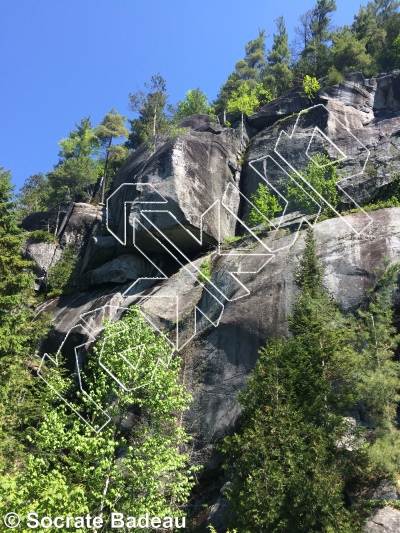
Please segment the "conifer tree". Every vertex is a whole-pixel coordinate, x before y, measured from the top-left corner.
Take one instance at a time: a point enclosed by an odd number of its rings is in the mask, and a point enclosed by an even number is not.
[[[23,259],[21,255],[23,235],[17,224],[10,173],[1,166],[0,171],[0,469],[11,469],[17,460],[22,461],[22,442],[25,429],[40,417],[40,390],[36,389],[33,378],[27,366],[32,359],[40,340],[48,330],[47,318],[33,322],[34,314],[33,306],[34,300],[34,277],[30,271],[31,263]]]
[[[306,32],[308,36],[307,43],[296,66],[296,72],[302,76],[307,74],[319,78],[326,74],[331,62],[328,44],[332,37],[331,15],[337,10],[335,0],[317,0],[316,4],[311,11],[310,15],[307,20],[308,28]]]
[[[151,77],[150,83],[144,83],[144,90],[138,90],[134,93],[129,93],[129,106],[134,112],[139,114],[139,117],[129,121],[131,125],[131,133],[128,140],[127,145],[130,148],[136,149],[145,142],[149,142],[154,137],[163,133],[166,129],[169,123],[165,112],[168,96],[166,93],[166,82],[160,73]]]
[[[363,309],[358,310],[358,321],[356,331],[357,350],[361,355],[362,365],[359,369],[358,382],[359,395],[363,400],[365,420],[373,430],[373,443],[369,450],[372,461],[382,475],[397,476],[400,471],[400,433],[397,427],[396,416],[400,398],[400,363],[394,357],[400,341],[400,337],[393,324],[393,294],[397,287],[399,272],[399,264],[390,266],[386,263],[385,271],[379,278],[375,285],[368,295]]]
[[[213,104],[217,113],[221,113],[227,110],[228,102],[231,98],[234,91],[237,91],[242,84],[246,83],[251,90],[254,90],[260,81],[264,69],[266,64],[265,53],[265,30],[259,30],[259,36],[255,39],[248,42],[245,47],[246,54],[244,59],[238,61],[235,66],[235,71],[229,75],[228,79],[222,86],[216,100]]]
[[[348,379],[354,366],[354,354],[351,348],[352,335],[343,327],[340,313],[324,288],[322,272],[317,260],[315,241],[311,229],[307,234],[305,251],[295,278],[300,293],[295,303],[290,321],[291,337],[280,341],[272,340],[260,352],[260,357],[246,392],[239,397],[244,407],[241,425],[241,433],[225,439],[222,447],[232,482],[229,495],[235,515],[233,526],[243,533],[250,522],[258,531],[303,532],[341,532],[352,533],[360,528],[355,514],[346,509],[344,495],[347,480],[354,477],[356,469],[365,464],[365,453],[361,450],[351,450],[337,445],[345,433],[344,414],[353,400],[350,388],[341,384]]]
[[[280,95],[288,89],[292,78],[292,73],[290,67],[291,57],[286,28],[284,19],[282,16],[275,20],[277,31],[273,36],[273,43],[272,47],[268,52],[267,61],[268,59],[268,78],[263,77],[264,85],[272,85],[272,91],[278,96]]]
[[[121,152],[122,146],[112,146],[113,140],[127,137],[129,133],[125,126],[126,118],[118,113],[115,109],[111,109],[97,127],[94,132],[95,136],[99,140],[104,151],[104,166],[103,175],[101,179],[101,185],[100,202],[104,204],[104,199],[109,169],[109,161],[118,158],[118,155],[123,156]]]
[[[177,103],[177,108],[174,113],[174,120],[178,121],[188,116],[195,114],[203,114],[209,112],[208,99],[205,93],[198,88],[191,90],[187,91],[186,95],[184,100]]]

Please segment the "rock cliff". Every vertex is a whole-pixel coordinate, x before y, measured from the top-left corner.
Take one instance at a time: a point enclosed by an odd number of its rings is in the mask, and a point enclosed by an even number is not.
[[[89,323],[94,331],[99,331],[105,318],[118,319],[125,307],[137,303],[155,325],[166,328],[184,357],[183,378],[194,398],[190,411],[186,414],[185,423],[194,440],[194,460],[204,465],[203,491],[214,504],[202,515],[201,526],[212,520],[218,531],[223,531],[223,510],[226,506],[217,477],[220,462],[214,446],[220,437],[232,430],[240,413],[236,392],[244,388],[256,361],[259,348],[269,337],[286,333],[288,315],[296,295],[292,276],[304,248],[304,233],[307,217],[289,210],[283,219],[274,221],[271,231],[251,232],[246,223],[250,208],[249,200],[260,182],[279,188],[283,177],[303,168],[313,153],[324,151],[340,163],[341,207],[348,209],[380,197],[400,170],[400,71],[369,79],[354,74],[338,86],[323,88],[311,103],[295,89],[248,118],[246,129],[247,147],[242,154],[240,128],[221,128],[202,115],[191,116],[179,125],[187,130],[172,139],[159,139],[153,148],[142,147],[130,156],[116,177],[104,209],[81,204],[63,208],[62,216],[56,212],[37,214],[24,221],[24,228],[30,231],[51,226],[58,230],[60,246],[28,244],[25,255],[37,262],[37,275],[43,277],[49,266],[60,258],[60,248],[75,241],[81,251],[75,294],[43,302],[37,311],[50,311],[54,318],[53,329],[43,348],[50,352],[56,351],[65,337],[64,353],[70,357],[74,346],[89,340],[70,330],[78,323]],[[313,217],[320,260],[324,266],[325,284],[344,312],[354,310],[372,284],[384,254],[394,260],[400,260],[400,207],[367,212],[363,211],[321,221]],[[375,525],[382,515],[397,525],[398,517],[388,511],[371,517],[367,531],[378,531]],[[211,272],[209,282],[199,281],[205,257]]]

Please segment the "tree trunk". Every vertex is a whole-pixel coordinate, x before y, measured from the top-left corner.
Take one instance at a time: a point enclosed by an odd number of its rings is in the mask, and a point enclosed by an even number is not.
[[[110,139],[107,147],[106,154],[106,159],[105,163],[104,172],[101,185],[101,196],[100,203],[104,205],[105,190],[106,186],[106,182],[107,170],[109,158],[109,150],[111,146],[112,141],[112,137],[110,135]]]
[[[243,147],[244,127],[244,114],[242,111],[241,120],[241,149],[240,147],[241,151]]]
[[[153,135],[155,138],[156,132],[156,127],[157,111],[157,107],[156,105],[154,109],[153,126]]]

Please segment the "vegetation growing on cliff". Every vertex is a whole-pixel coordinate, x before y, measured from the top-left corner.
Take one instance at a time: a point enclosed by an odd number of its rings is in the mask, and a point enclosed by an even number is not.
[[[395,414],[400,386],[400,364],[394,360],[394,351],[400,341],[393,324],[392,294],[396,286],[399,269],[398,265],[387,268],[374,287],[364,308],[353,318],[344,318],[322,285],[322,270],[317,261],[315,240],[309,230],[305,251],[295,278],[300,293],[293,309],[290,321],[290,337],[279,340],[272,339],[260,351],[260,358],[246,391],[239,396],[243,407],[240,432],[225,438],[222,447],[228,476],[232,483],[229,492],[234,517],[233,524],[240,532],[248,531],[248,524],[253,524],[260,531],[348,532],[361,531],[362,515],[358,506],[349,506],[349,494],[358,492],[382,478],[397,477],[400,471],[399,432],[395,424]],[[362,410],[363,427],[347,418],[350,410]]]
[[[46,318],[34,322],[35,300],[30,262],[21,259],[23,237],[16,220],[64,202],[103,202],[114,176],[131,151],[146,147],[154,151],[158,142],[187,132],[177,122],[194,113],[203,113],[229,127],[223,115],[230,112],[233,125],[240,118],[243,143],[245,118],[289,89],[295,89],[312,103],[322,85],[341,81],[344,75],[359,69],[366,75],[400,65],[400,16],[396,0],[374,0],[361,8],[352,25],[334,29],[330,20],[336,8],[334,0],[318,0],[315,6],[301,16],[296,46],[291,50],[284,17],[277,18],[271,48],[267,51],[265,30],[246,44],[244,58],[238,61],[213,103],[200,88],[189,90],[175,108],[169,106],[166,82],[159,73],[141,90],[128,94],[134,118],[129,119],[130,131],[125,128],[126,118],[112,109],[96,127],[85,116],[60,143],[59,160],[50,172],[29,176],[19,195],[19,213],[14,203],[9,171],[0,170],[0,488],[0,512],[17,511],[24,517],[28,511],[50,514],[99,514],[107,521],[111,511],[181,515],[194,483],[181,417],[190,400],[179,380],[180,358],[174,357],[168,368],[157,360],[170,349],[160,336],[155,336],[137,309],[107,329],[102,352],[99,343],[93,348],[81,377],[98,405],[103,405],[113,420],[100,434],[95,434],[33,375],[38,363],[33,357],[49,327]],[[355,317],[343,317],[323,286],[312,234],[295,280],[300,293],[292,312],[289,338],[271,340],[263,350],[247,391],[240,396],[243,406],[242,431],[224,440],[225,465],[233,483],[228,491],[236,516],[235,528],[243,533],[254,527],[258,531],[303,531],[352,533],[361,527],[362,512],[349,504],[352,495],[384,478],[397,478],[400,467],[400,437],[395,418],[400,389],[399,364],[393,357],[400,340],[393,325],[392,294],[398,278],[398,266],[387,267]],[[338,207],[337,175],[328,158],[319,153],[304,170],[304,178],[315,190],[309,194],[287,182],[284,196],[306,213],[313,212],[321,194],[334,208]],[[47,297],[67,293],[78,254],[73,244],[65,248],[61,259],[49,272]],[[76,404],[79,412],[95,424],[99,413],[61,369],[47,369],[47,378]],[[254,226],[282,211],[277,198],[261,184],[254,196],[249,219]],[[372,207],[399,205],[399,179],[386,188],[387,200],[380,199]],[[32,241],[55,243],[57,236],[41,230],[29,234]],[[200,265],[199,281],[205,285],[210,278],[211,264],[209,256]],[[357,410],[364,427],[358,426],[346,415]],[[145,391],[130,384],[151,382]],[[122,365],[121,349],[129,366]],[[146,367],[136,367],[139,357]],[[323,205],[326,216],[333,214]],[[143,354],[136,347],[145,346]]]
[[[79,391],[75,382],[50,365],[42,370],[54,389],[60,392],[74,406],[75,414],[49,390],[42,408],[42,420],[34,427],[29,428],[27,443],[19,462],[10,461],[0,472],[0,486],[3,490],[0,499],[0,512],[3,517],[9,511],[18,512],[23,520],[29,512],[36,512],[41,516],[93,515],[102,517],[105,525],[101,531],[111,531],[109,516],[114,511],[137,517],[148,513],[152,516],[180,516],[193,484],[193,468],[188,464],[190,456],[184,451],[188,438],[180,421],[181,414],[188,408],[191,399],[178,379],[182,359],[172,354],[172,348],[162,335],[157,336],[137,308],[133,308],[118,322],[108,326],[97,342],[81,372],[82,389],[86,395]],[[83,421],[77,413],[86,419],[95,430],[99,429],[108,416],[110,423],[97,433]]]
[[[400,66],[400,17],[398,0],[373,0],[361,7],[350,26],[334,27],[331,19],[337,8],[335,0],[317,0],[315,5],[300,16],[291,45],[283,15],[275,19],[276,30],[273,34],[271,48],[266,50],[267,31],[259,29],[258,36],[246,44],[244,58],[236,62],[235,69],[222,85],[215,101],[210,103],[201,88],[188,90],[184,99],[172,107],[168,100],[166,80],[158,72],[141,88],[129,94],[129,106],[136,116],[129,119],[130,131],[125,128],[125,117],[111,109],[97,127],[93,127],[89,117],[85,117],[67,137],[60,141],[60,161],[47,174],[35,174],[28,178],[20,193],[20,205],[24,215],[50,208],[60,201],[104,201],[106,188],[110,186],[114,175],[131,150],[135,150],[145,144],[154,149],[157,136],[175,136],[177,121],[196,113],[207,113],[215,121],[216,115],[228,112],[241,118],[243,132],[243,118],[290,89],[296,88],[312,101],[321,86],[342,81],[346,74],[356,71],[369,75]],[[120,143],[112,145],[113,139],[121,139]],[[224,125],[230,124],[222,117]]]

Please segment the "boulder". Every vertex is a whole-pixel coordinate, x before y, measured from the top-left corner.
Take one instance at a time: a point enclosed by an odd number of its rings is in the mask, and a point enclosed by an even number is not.
[[[32,214],[25,218],[21,224],[24,229],[30,232],[36,230],[44,230],[56,234],[60,242],[64,246],[73,242],[80,248],[96,223],[101,223],[102,219],[102,208],[90,204],[82,203],[63,203],[45,212],[40,212]]]
[[[345,106],[353,109],[358,112],[360,118],[365,123],[370,122],[374,117],[373,109],[374,105],[374,99],[376,87],[376,79],[366,80],[360,73],[358,76],[352,76],[337,85],[325,87],[319,91],[318,96],[321,101],[334,101],[339,102]]]
[[[285,107],[289,93],[264,107],[259,113],[268,113],[269,106],[283,109],[281,118],[271,115],[270,125],[265,125],[263,129],[251,139],[247,151],[241,179],[241,192],[249,200],[257,189],[259,183],[266,184],[265,179],[285,197],[285,184],[296,169],[299,173],[305,169],[311,155],[320,152],[329,155],[331,159],[339,162],[338,172],[342,177],[339,181],[342,208],[350,208],[365,204],[379,197],[396,174],[400,172],[400,158],[398,157],[400,145],[400,118],[387,110],[396,108],[397,104],[393,103],[397,96],[397,81],[400,75],[396,73],[385,78],[391,89],[387,89],[393,96],[386,100],[385,112],[377,114],[374,102],[379,86],[384,84],[380,77],[365,80],[361,77],[350,79],[336,86],[324,88],[319,93],[314,106],[300,99],[288,100],[295,108],[293,117]],[[242,219],[246,219],[252,207],[243,198],[240,212]],[[249,118],[250,124],[254,116]],[[289,208],[296,209],[296,205]]]
[[[208,115],[204,114],[196,114],[183,118],[177,125],[178,128],[187,128],[190,130],[201,132],[208,132],[218,134],[225,130],[220,124],[213,121],[211,119]]]
[[[58,243],[36,242],[32,242],[28,239],[23,249],[23,254],[26,259],[33,261],[35,265],[33,270],[37,277],[41,278],[47,275],[49,268],[54,265],[60,259],[62,251]]]
[[[89,235],[97,225],[100,225],[102,221],[102,207],[83,203],[74,203],[67,220],[63,224],[60,228],[58,234],[61,240],[62,245],[67,245],[71,243],[75,243],[81,249]]]
[[[164,246],[175,246],[185,253],[197,253],[216,243],[220,235],[234,235],[236,222],[233,215],[223,208],[219,218],[218,213],[218,201],[224,198],[224,202],[235,215],[239,205],[239,193],[236,187],[239,180],[238,152],[240,148],[240,134],[231,128],[216,132],[192,130],[168,140],[153,150],[143,146],[129,158],[120,170],[114,180],[113,191],[107,201],[108,223],[110,230],[124,247],[133,247],[133,235],[135,235],[135,244],[143,250],[154,252],[166,252],[153,236],[157,236]]]
[[[374,512],[367,522],[364,529],[364,533],[398,533],[400,530],[400,511],[389,506],[387,506]]]

